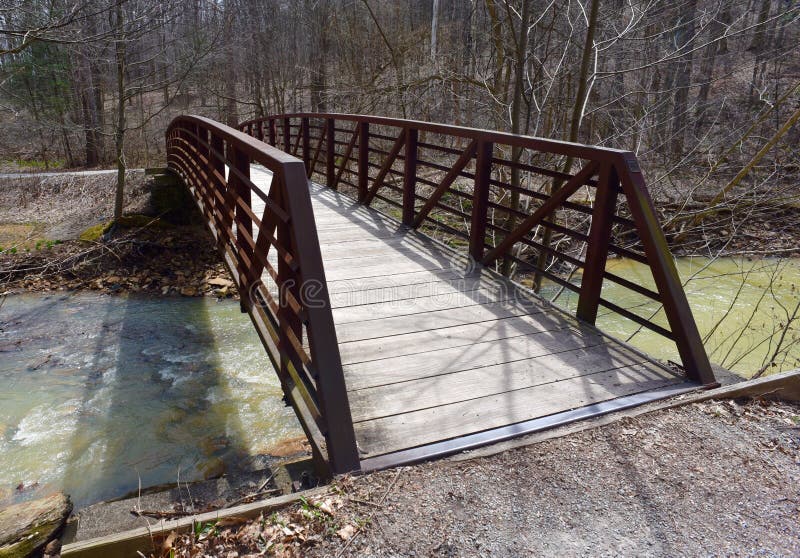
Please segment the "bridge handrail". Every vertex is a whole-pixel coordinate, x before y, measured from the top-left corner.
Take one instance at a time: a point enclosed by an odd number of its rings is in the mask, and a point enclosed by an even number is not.
[[[239,291],[242,309],[249,313],[279,377],[287,399],[294,407],[315,452],[328,453],[316,462],[327,462],[334,473],[359,470],[359,461],[327,286],[304,165],[301,160],[232,128],[203,117],[183,115],[173,119],[166,132],[168,168],[180,176],[193,195],[208,224]],[[249,179],[252,164],[261,165],[272,172],[272,182],[267,192]],[[263,215],[255,215],[252,204],[254,194],[266,204]],[[275,250],[275,257],[269,258],[270,249]]]
[[[303,159],[310,179],[315,175],[332,189],[345,189],[364,205],[379,203],[389,213],[395,213],[408,227],[427,229],[467,245],[468,255],[475,261],[507,271],[514,265],[534,271],[534,282],[546,278],[578,295],[576,317],[594,325],[601,306],[675,343],[687,375],[705,385],[716,382],[635,154],[628,151],[435,123],[362,115],[327,113],[291,113],[248,120],[237,127],[246,133]],[[657,323],[653,315],[643,315],[601,296],[604,281],[610,281],[644,300],[662,304],[668,327]],[[655,289],[618,276],[606,268],[609,253],[641,262],[650,268]],[[519,256],[526,250],[535,250],[538,257],[535,263]],[[559,265],[571,270],[567,278],[553,270]],[[578,269],[582,270],[580,285],[571,280]],[[588,192],[583,200],[575,199],[580,191]],[[576,161],[579,172],[568,171]],[[438,181],[422,173],[438,174]]]

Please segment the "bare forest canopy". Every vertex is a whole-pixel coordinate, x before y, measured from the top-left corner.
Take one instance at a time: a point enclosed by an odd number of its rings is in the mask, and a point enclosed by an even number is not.
[[[654,197],[667,208],[665,219],[689,215],[692,226],[727,203],[725,220],[735,209],[752,220],[764,200],[797,207],[800,130],[800,3],[796,0],[321,0],[117,0],[0,0],[0,158],[42,166],[149,166],[163,163],[163,133],[170,119],[180,113],[202,114],[232,125],[256,116],[299,111],[367,113],[450,123],[635,150],[644,165]]]

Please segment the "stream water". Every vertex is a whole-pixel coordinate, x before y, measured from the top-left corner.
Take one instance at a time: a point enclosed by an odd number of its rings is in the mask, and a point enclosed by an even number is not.
[[[16,295],[5,298],[0,309],[0,505],[57,489],[65,489],[79,506],[161,483],[198,479],[219,473],[245,455],[265,454],[270,446],[283,439],[303,435],[291,410],[283,405],[279,383],[247,316],[240,313],[238,302],[196,298],[152,298],[77,293],[65,295]],[[800,300],[800,261],[686,258],[678,262],[691,305],[712,360],[747,376],[760,369],[779,345],[779,324],[785,324]],[[659,359],[677,359],[676,350],[665,340],[612,313],[601,312],[597,324],[605,331],[630,342]],[[665,325],[666,321],[658,306],[607,282],[602,296]],[[800,319],[798,315],[784,338],[778,364],[770,372],[800,366]],[[615,273],[652,287],[649,269],[629,261],[615,260],[608,263]],[[574,309],[576,299],[565,292],[557,301]]]
[[[19,295],[7,297],[0,308],[0,505],[62,488],[71,495],[77,506],[122,495],[137,488],[184,480],[193,480],[220,473],[243,456],[264,453],[277,441],[303,435],[291,409],[284,406],[280,386],[247,315],[240,313],[238,302],[198,298],[143,298],[77,293],[57,296]]]
[[[800,259],[770,259],[724,258],[714,259],[693,257],[678,259],[677,265],[694,316],[711,360],[745,377],[750,377],[766,365],[765,374],[800,367]],[[666,360],[678,361],[678,355],[673,343],[625,318],[601,308],[597,322],[600,329],[641,349],[649,355]],[[668,322],[659,304],[605,280],[601,297],[646,317],[652,316],[653,322],[668,328]],[[655,290],[650,268],[631,260],[609,260],[609,270],[618,275]],[[557,298],[557,303],[574,311],[578,298],[568,290]],[[544,295],[553,296],[557,291],[552,285]],[[785,335],[781,333],[788,322],[788,328]]]

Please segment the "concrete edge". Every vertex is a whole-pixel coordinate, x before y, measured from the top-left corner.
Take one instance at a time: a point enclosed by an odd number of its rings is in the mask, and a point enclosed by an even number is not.
[[[491,456],[509,450],[529,446],[548,440],[612,424],[626,418],[632,418],[649,413],[713,399],[733,399],[741,397],[762,397],[793,402],[800,402],[800,368],[784,372],[717,388],[695,392],[621,411],[536,433],[524,437],[461,453],[447,458],[451,461],[462,461]]]
[[[302,498],[310,498],[322,496],[330,492],[331,486],[324,486],[265,500],[172,520],[161,520],[151,526],[139,528],[101,537],[74,542],[63,546],[61,552],[62,558],[98,558],[111,556],[118,557],[139,557],[138,551],[144,552],[153,549],[154,538],[174,531],[180,533],[190,531],[195,523],[204,523],[236,518],[254,518],[263,513],[269,513],[295,503]]]

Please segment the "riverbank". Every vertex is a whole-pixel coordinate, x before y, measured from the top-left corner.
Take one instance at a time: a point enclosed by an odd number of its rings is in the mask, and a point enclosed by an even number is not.
[[[0,294],[15,292],[96,291],[110,294],[143,293],[160,296],[164,295],[237,297],[236,289],[218,255],[212,239],[199,218],[176,224],[160,218],[161,212],[153,203],[154,177],[147,178],[143,171],[130,171],[126,194],[125,217],[116,227],[108,228],[113,212],[115,175],[96,173],[89,175],[62,174],[56,175],[34,175],[4,180],[0,193]]]
[[[219,258],[209,233],[200,225],[176,226],[164,223],[154,218],[142,216],[131,221],[131,225],[117,230],[103,238],[88,241],[77,239],[42,246],[33,250],[0,253],[0,293],[25,292],[74,291],[78,290],[97,291],[110,294],[145,293],[152,295],[237,297],[236,288]]]
[[[178,557],[257,553],[285,557],[489,556],[494,557],[616,555],[659,556],[691,555],[796,556],[800,551],[800,405],[759,399],[746,401],[711,401],[656,412],[490,456],[469,459],[469,455],[338,480],[328,494],[252,522],[236,521],[204,526],[197,533],[169,537],[166,547]]]

